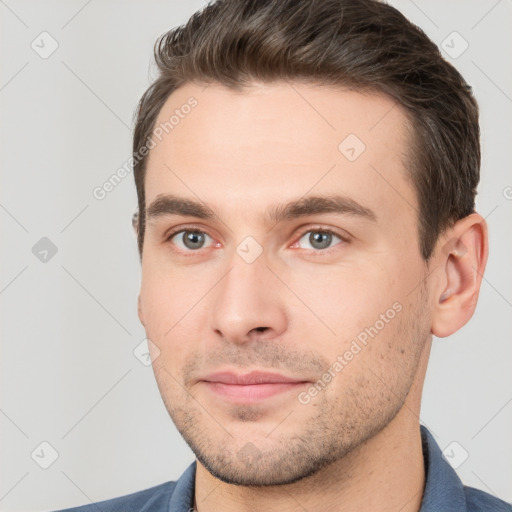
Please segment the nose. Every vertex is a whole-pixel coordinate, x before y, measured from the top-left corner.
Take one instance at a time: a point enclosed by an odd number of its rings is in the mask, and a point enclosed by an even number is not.
[[[287,316],[282,285],[267,265],[263,254],[250,264],[235,254],[231,261],[230,271],[215,289],[210,319],[212,328],[216,335],[229,342],[241,344],[258,339],[271,339],[279,336],[285,331],[287,323]]]

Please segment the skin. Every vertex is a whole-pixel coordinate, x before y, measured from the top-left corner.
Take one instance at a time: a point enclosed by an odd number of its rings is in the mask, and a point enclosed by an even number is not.
[[[310,511],[419,511],[425,479],[419,424],[421,394],[433,335],[446,337],[468,322],[474,310],[487,257],[487,231],[484,219],[476,213],[461,220],[441,235],[428,264],[422,259],[419,248],[417,217],[418,201],[405,167],[410,130],[406,114],[387,96],[305,84],[280,82],[272,84],[255,84],[239,93],[218,85],[184,84],[166,100],[156,124],[164,122],[193,95],[199,104],[150,150],[145,186],[147,207],[162,193],[201,201],[218,213],[214,220],[167,214],[147,223],[143,250],[139,316],[149,338],[155,376],[168,413],[197,457],[195,508],[200,511],[280,511],[304,509]],[[273,371],[305,381],[302,386],[254,404],[233,404],[214,393],[200,378],[209,373],[228,369],[245,374],[252,370]],[[267,207],[312,195],[320,196],[339,193],[374,211],[376,221],[353,214],[321,213],[268,225],[264,220]],[[353,340],[397,302],[402,309],[305,405],[298,400],[299,392],[307,391],[350,347]],[[355,161],[349,161],[337,147],[351,132],[364,142],[366,149]],[[207,234],[203,248],[186,248],[181,234],[168,238],[172,229],[196,229]],[[237,246],[251,235],[264,251],[248,264],[237,252]],[[326,250],[312,244],[309,235],[321,229],[333,229],[345,239],[334,237]]]

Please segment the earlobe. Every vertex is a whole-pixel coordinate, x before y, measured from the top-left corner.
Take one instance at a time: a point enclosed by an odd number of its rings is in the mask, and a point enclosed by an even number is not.
[[[443,278],[440,282],[440,287],[436,292],[432,323],[432,333],[438,337],[446,337],[458,330],[469,321],[475,310],[484,270],[487,260],[488,250],[487,227],[484,219],[478,214],[474,213],[456,222],[444,238],[443,246],[438,249],[439,253],[437,257],[443,270]]]

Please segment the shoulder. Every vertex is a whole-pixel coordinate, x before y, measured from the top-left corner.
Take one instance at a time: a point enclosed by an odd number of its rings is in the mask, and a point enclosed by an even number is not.
[[[114,498],[99,502],[72,508],[64,509],[54,512],[98,512],[99,509],[102,512],[154,512],[167,511],[169,507],[169,503],[177,482],[166,482],[156,486],[120,497]]]
[[[464,489],[468,512],[512,512],[512,505],[483,491],[468,486],[464,486]]]

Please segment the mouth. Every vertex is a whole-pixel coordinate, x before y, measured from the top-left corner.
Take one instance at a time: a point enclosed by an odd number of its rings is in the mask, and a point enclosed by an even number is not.
[[[255,371],[247,374],[239,374],[232,372],[219,372],[208,375],[201,380],[206,386],[209,391],[216,396],[234,403],[243,404],[257,403],[275,396],[292,391],[298,391],[300,387],[304,386],[311,382],[305,380],[288,377],[281,374]]]

